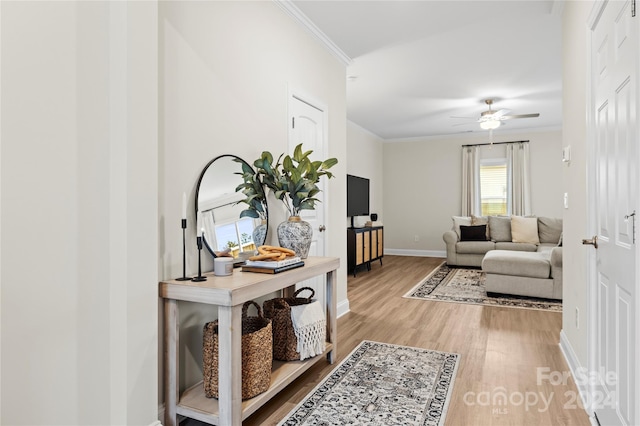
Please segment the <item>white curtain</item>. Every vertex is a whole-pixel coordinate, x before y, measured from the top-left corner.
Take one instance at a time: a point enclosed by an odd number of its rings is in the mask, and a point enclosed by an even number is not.
[[[462,151],[462,210],[461,212],[462,216],[480,215],[480,163],[479,146],[463,146]]]
[[[512,143],[506,145],[507,161],[507,178],[508,186],[509,214],[514,215],[525,216],[531,214],[530,185],[529,142],[518,142]]]

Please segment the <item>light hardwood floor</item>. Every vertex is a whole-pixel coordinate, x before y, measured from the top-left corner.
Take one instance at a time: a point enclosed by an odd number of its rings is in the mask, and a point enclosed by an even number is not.
[[[589,419],[584,410],[578,406],[576,386],[571,379],[561,384],[558,375],[569,371],[558,345],[562,319],[561,313],[404,299],[403,295],[444,260],[439,258],[384,256],[384,265],[374,261],[371,271],[361,270],[356,277],[349,276],[348,285],[349,313],[338,319],[338,363],[363,339],[458,353],[461,358],[445,425],[590,425]],[[321,361],[243,423],[245,425],[275,425],[335,366]],[[543,370],[552,373],[553,383],[543,377]],[[500,396],[504,396],[507,400],[500,406]]]

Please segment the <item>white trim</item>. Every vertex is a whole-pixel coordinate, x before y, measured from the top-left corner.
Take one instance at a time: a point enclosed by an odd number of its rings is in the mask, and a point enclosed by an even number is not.
[[[273,0],[276,4],[308,32],[313,36],[331,53],[343,64],[346,66],[351,65],[352,59],[343,51],[321,30],[290,0]]]
[[[386,140],[385,139],[369,130],[352,121],[348,119],[347,118],[347,122],[352,125],[357,127],[364,133],[369,135],[374,138],[379,139],[379,141],[383,142]]]
[[[446,251],[428,250],[399,249],[392,249],[384,248],[384,255],[412,256],[421,257],[429,257],[446,258]]]
[[[585,96],[586,106],[586,139],[585,143],[586,163],[586,178],[587,228],[584,235],[593,235],[593,231],[597,229],[594,212],[596,211],[595,198],[596,191],[595,180],[593,173],[596,169],[596,158],[594,138],[596,134],[596,127],[594,111],[593,68],[593,31],[605,8],[606,2],[595,1],[587,21],[586,36],[587,44],[586,48],[587,64],[587,84]],[[597,301],[596,262],[595,250],[588,250],[584,253],[585,257],[587,289],[586,311],[587,362],[587,367],[591,371],[597,371]],[[598,389],[595,383],[586,390],[587,397]],[[589,415],[595,417],[591,406],[583,404]],[[579,388],[583,403],[585,401],[583,390]],[[570,348],[572,347],[564,335],[567,341],[566,345]]]
[[[349,300],[345,299],[337,303],[337,318],[339,318],[344,315],[350,312],[350,307]]]
[[[582,405],[589,416],[593,418],[593,413],[590,404],[586,403],[591,399],[588,397],[589,393],[588,384],[583,380],[576,380],[577,372],[586,370],[581,365],[579,360],[571,344],[564,331],[561,329],[559,347],[566,361],[579,393],[582,403]],[[579,375],[584,377],[584,373]]]
[[[157,420],[149,424],[149,426],[162,426],[162,423],[159,421]]]

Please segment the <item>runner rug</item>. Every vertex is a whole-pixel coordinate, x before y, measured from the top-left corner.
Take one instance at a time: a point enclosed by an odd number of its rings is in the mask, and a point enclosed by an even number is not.
[[[491,293],[487,295],[484,284],[486,275],[480,269],[450,268],[443,262],[438,268],[422,280],[402,297],[427,300],[474,304],[489,306],[495,306],[544,310],[562,312],[562,302],[553,300]]]
[[[444,425],[447,410],[453,387],[459,361],[459,354],[368,341],[363,341],[278,424],[281,425]]]

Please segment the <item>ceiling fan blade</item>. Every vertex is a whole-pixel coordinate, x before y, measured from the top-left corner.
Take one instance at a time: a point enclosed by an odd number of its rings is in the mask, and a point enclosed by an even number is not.
[[[507,109],[500,109],[492,114],[493,119],[497,119],[504,116],[511,111]]]
[[[461,116],[450,116],[450,118],[461,119],[477,120],[477,117],[471,117],[465,116],[467,117]]]
[[[475,121],[473,121],[471,122],[462,123],[454,124],[451,126],[454,127],[466,125],[477,125],[477,122]]]
[[[529,114],[509,115],[505,115],[501,117],[501,120],[513,119],[520,118],[534,118],[539,117],[540,114],[538,113],[531,113],[533,114]]]

